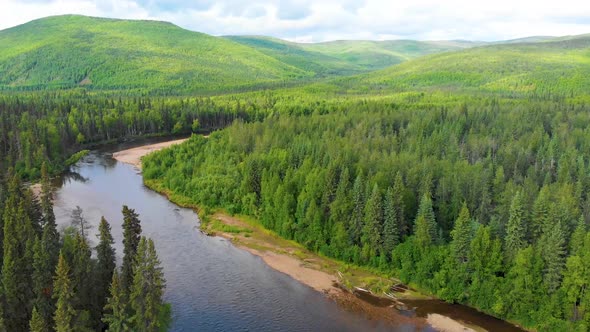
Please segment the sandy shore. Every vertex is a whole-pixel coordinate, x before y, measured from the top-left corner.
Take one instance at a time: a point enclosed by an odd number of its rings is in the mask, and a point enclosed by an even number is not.
[[[448,317],[438,314],[429,314],[427,317],[427,322],[434,328],[439,331],[444,332],[476,332],[475,330],[468,327]]]
[[[120,151],[113,154],[113,158],[121,162],[129,164],[141,169],[141,157],[168,147],[177,144],[179,144],[187,140],[189,138],[184,138],[186,139],[182,139],[164,142],[148,145],[138,147]]]
[[[241,236],[235,233],[221,232],[217,232],[214,234],[233,241],[239,247],[253,254],[262,258],[264,262],[272,268],[278,271],[286,274],[318,291],[328,293],[340,290],[333,285],[338,281],[333,275],[311,267],[314,262],[308,260],[307,265],[298,258],[292,256],[297,249],[286,247],[279,248],[270,241],[264,239],[257,236]],[[213,216],[214,219],[222,222],[223,224],[244,229],[249,229],[248,225],[233,217],[218,213]]]

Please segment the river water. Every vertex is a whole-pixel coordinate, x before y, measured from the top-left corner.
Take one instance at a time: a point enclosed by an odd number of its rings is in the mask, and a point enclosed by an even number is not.
[[[84,211],[84,216],[94,227],[90,233],[98,233],[97,226],[102,215],[111,223],[119,261],[122,253],[122,205],[127,205],[140,215],[143,234],[153,239],[160,258],[167,282],[165,300],[172,304],[173,316],[172,331],[363,331],[380,330],[413,331],[417,328],[411,325],[388,326],[366,320],[358,315],[342,310],[321,294],[283,274],[268,267],[261,259],[235,247],[225,239],[205,236],[198,231],[199,218],[192,210],[180,208],[163,197],[143,186],[141,176],[132,166],[120,163],[111,158],[109,153],[94,151],[84,158],[59,180],[54,209],[60,226],[68,225],[72,209],[79,205]],[[95,245],[97,241],[96,236],[90,236]]]

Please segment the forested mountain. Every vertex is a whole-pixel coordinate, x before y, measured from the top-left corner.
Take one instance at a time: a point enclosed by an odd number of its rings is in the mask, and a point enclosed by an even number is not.
[[[296,68],[246,46],[224,39],[186,30],[166,22],[119,20],[69,15],[40,19],[0,32],[0,89],[35,89],[83,87],[105,89],[143,89],[165,91],[188,91],[201,92],[237,89],[258,84],[284,81],[315,76],[313,72]]]
[[[320,43],[296,43],[263,36],[228,36],[226,38],[255,48],[268,55],[299,68],[316,72],[322,74],[351,74],[358,72],[385,68],[423,55],[451,51],[476,46],[483,43],[454,41],[428,42],[405,40],[383,41],[339,41]]]
[[[576,36],[544,42],[507,44],[478,47],[456,52],[450,52],[423,57],[378,71],[354,77],[337,80],[343,87],[376,93],[380,90],[385,94],[404,91],[432,91],[437,90],[474,92],[478,93],[549,94],[571,94],[586,93],[590,85],[590,35]]]

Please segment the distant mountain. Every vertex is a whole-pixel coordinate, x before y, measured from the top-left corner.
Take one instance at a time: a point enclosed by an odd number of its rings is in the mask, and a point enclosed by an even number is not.
[[[480,92],[513,92],[559,93],[566,94],[580,92],[587,92],[590,87],[590,34],[559,38],[554,38],[549,41],[510,43],[477,47],[454,52],[450,52],[426,56],[378,71],[347,78],[336,79],[337,84],[348,89],[355,89],[375,93],[382,91],[410,91],[435,89],[448,91],[459,90],[476,90]]]
[[[255,85],[313,77],[316,73],[289,65],[252,48],[226,39],[186,30],[166,22],[120,20],[69,15],[40,19],[0,32],[0,87],[9,88],[31,89],[52,87],[57,88],[67,88],[82,86],[104,89],[144,89],[210,91],[240,88]]]
[[[228,39],[250,46],[266,54],[303,69],[310,69],[321,73],[332,74],[339,74],[373,70],[385,68],[414,58],[430,54],[457,50],[482,45],[478,42],[458,41],[420,41],[404,40],[382,41],[336,41],[320,43],[295,43],[273,38],[261,36],[227,36]]]
[[[0,90],[63,89],[81,87],[104,90],[132,90],[165,94],[188,93],[218,93],[274,87],[293,82],[305,82],[333,76],[363,75],[340,79],[338,84],[362,83],[364,87],[407,89],[416,87],[453,86],[476,86],[491,89],[501,88],[523,90],[538,87],[538,77],[559,79],[560,89],[576,88],[575,82],[586,82],[587,78],[578,76],[584,72],[588,53],[582,51],[590,36],[532,37],[494,43],[463,41],[419,41],[405,40],[383,41],[337,41],[311,44],[290,42],[270,37],[248,36],[216,37],[183,29],[170,23],[153,21],[122,20],[66,15],[40,19],[0,32]],[[557,68],[561,70],[559,75],[553,71]]]

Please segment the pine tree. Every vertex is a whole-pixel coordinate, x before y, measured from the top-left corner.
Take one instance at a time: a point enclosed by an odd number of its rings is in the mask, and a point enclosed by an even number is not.
[[[365,187],[362,176],[359,174],[355,180],[353,187],[353,191],[352,195],[353,199],[353,207],[352,214],[350,218],[349,227],[348,227],[351,238],[351,242],[354,244],[360,244],[360,239],[362,231],[362,226],[364,217],[365,199]]]
[[[53,191],[47,171],[46,163],[43,163],[41,174],[42,174],[41,185],[42,189],[41,200],[41,206],[43,214],[43,225],[42,244],[43,250],[47,251],[50,269],[50,274],[52,274],[57,264],[60,248],[60,240],[59,233],[57,229],[56,221],[53,209]]]
[[[142,237],[139,244],[135,261],[135,270],[130,299],[130,304],[134,313],[133,320],[134,331],[143,332],[155,332],[160,330],[160,313],[163,309],[164,305],[162,298],[165,285],[165,281],[160,263],[156,253],[153,241]]]
[[[467,262],[469,253],[470,246],[472,235],[472,226],[469,211],[465,202],[462,207],[458,217],[455,223],[454,228],[451,233],[452,240],[451,245],[452,252],[458,262],[463,263]]]
[[[52,298],[53,282],[53,271],[55,271],[55,266],[52,264],[49,251],[45,247],[43,240],[37,240],[34,247],[33,270],[33,287],[35,295],[35,309],[42,319],[50,325],[55,311],[55,306]]]
[[[4,301],[5,306],[4,309],[6,317],[5,323],[7,330],[23,330],[27,328],[30,318],[34,296],[32,285],[34,247],[35,237],[34,231],[29,217],[26,212],[24,199],[21,199],[17,208],[13,207],[9,207],[5,210],[4,239],[4,258],[2,270],[2,281]]]
[[[416,236],[418,242],[423,249],[431,244],[437,243],[438,233],[432,205],[432,201],[430,195],[426,194],[422,196],[418,212],[415,222],[414,227],[414,232]]]
[[[395,200],[393,188],[389,188],[385,196],[384,205],[384,214],[383,237],[383,251],[388,259],[390,258],[392,252],[396,245],[400,244],[400,232],[401,226],[398,217],[399,216],[397,208],[395,204]]]
[[[543,228],[548,222],[550,206],[549,188],[546,186],[544,186],[539,193],[538,197],[535,201],[533,208],[533,212],[529,229],[529,238],[532,243],[536,242],[541,236]]]
[[[107,331],[118,332],[124,332],[131,331],[131,319],[128,314],[128,307],[118,272],[115,270],[112,276],[112,281],[110,287],[110,295],[104,308],[105,313],[102,320],[107,326]]]
[[[96,271],[96,283],[95,292],[97,300],[98,313],[102,310],[106,304],[107,296],[108,298],[109,286],[113,279],[113,273],[116,266],[115,257],[115,249],[113,248],[114,240],[111,233],[111,227],[104,217],[102,217],[99,226],[99,243],[96,247],[97,258]]]
[[[123,228],[124,232],[123,233],[124,254],[122,267],[121,280],[122,286],[125,293],[128,293],[133,281],[134,271],[133,273],[134,258],[136,254],[140,239],[141,231],[141,227],[139,217],[135,210],[131,209],[124,205],[122,212],[124,217]]]
[[[549,292],[553,293],[560,285],[562,277],[562,272],[565,266],[566,255],[565,240],[561,224],[560,221],[553,226],[549,232],[543,235],[539,242],[544,263],[544,273],[543,278]]]
[[[49,332],[49,329],[46,322],[40,313],[38,312],[36,307],[34,307],[32,312],[32,316],[29,324],[30,332]]]
[[[405,188],[402,177],[400,172],[397,172],[394,182],[393,189],[393,206],[395,206],[397,218],[396,218],[399,225],[399,229],[400,239],[404,238],[410,234],[410,226],[407,221],[405,215],[405,208],[404,197],[406,189]]]
[[[69,267],[63,255],[60,254],[56,271],[56,275],[54,279],[54,298],[57,302],[55,316],[54,314],[55,326],[55,332],[68,332],[72,331],[73,324],[73,320],[76,314],[72,305],[73,291],[69,274]]]
[[[519,250],[525,248],[527,244],[526,239],[526,227],[524,217],[524,209],[521,191],[517,192],[512,201],[510,211],[510,216],[508,221],[506,238],[505,243],[505,250],[506,256],[509,262],[513,260]]]
[[[580,216],[578,223],[571,237],[570,244],[570,255],[579,255],[584,245],[584,241],[586,236],[586,224],[584,218],[584,216]]]
[[[363,245],[369,247],[370,256],[369,258],[377,255],[378,251],[381,247],[381,235],[383,224],[382,196],[377,185],[375,185],[367,203],[366,202],[364,223],[362,231],[362,239]]]
[[[74,245],[74,253],[71,265],[71,284],[73,292],[72,305],[77,314],[74,323],[74,329],[86,329],[90,327],[92,323],[90,320],[92,319],[91,314],[94,313],[96,319],[100,320],[100,313],[94,311],[93,298],[93,291],[95,287],[92,272],[91,250],[86,239],[80,233],[76,233]]]

